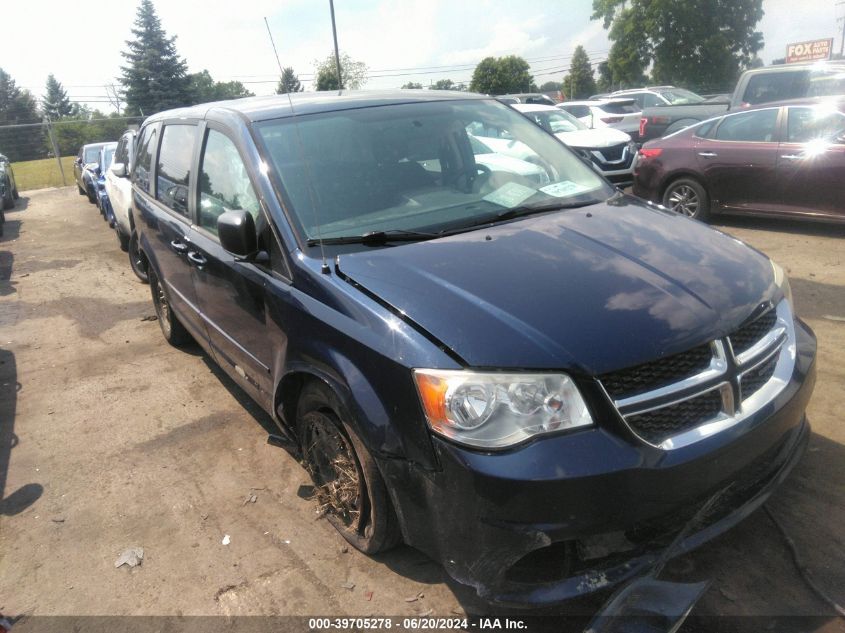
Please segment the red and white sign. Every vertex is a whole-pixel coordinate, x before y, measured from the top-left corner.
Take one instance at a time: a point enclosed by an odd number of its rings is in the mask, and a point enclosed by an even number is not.
[[[787,45],[786,58],[786,63],[806,62],[811,61],[826,60],[830,59],[833,43],[833,38],[829,38],[790,44]]]

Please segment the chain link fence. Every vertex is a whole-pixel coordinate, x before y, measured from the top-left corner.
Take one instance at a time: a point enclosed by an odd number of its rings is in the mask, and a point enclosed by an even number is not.
[[[64,120],[52,121],[45,119],[40,123],[29,123],[0,126],[0,153],[8,158],[12,165],[19,190],[71,185],[73,181],[72,164],[81,146],[90,143],[116,141],[127,128],[138,128],[144,117],[109,117],[83,120]]]

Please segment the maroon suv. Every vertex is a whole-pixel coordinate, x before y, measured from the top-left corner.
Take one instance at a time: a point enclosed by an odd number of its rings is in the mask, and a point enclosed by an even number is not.
[[[820,99],[806,99],[770,104],[713,118],[666,137],[647,142],[641,149],[633,187],[634,195],[659,203],[680,213],[703,220],[717,213],[760,215],[776,217],[790,216],[815,220],[845,222],[845,96]]]

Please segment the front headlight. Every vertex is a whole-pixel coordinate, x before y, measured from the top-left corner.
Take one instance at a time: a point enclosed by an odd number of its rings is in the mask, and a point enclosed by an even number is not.
[[[794,307],[791,289],[788,278],[783,268],[772,260],[770,261],[773,271],[775,285],[782,291],[784,298],[786,298],[793,314],[794,314]]]
[[[475,447],[491,449],[505,448],[522,442],[534,436],[592,425],[592,419],[585,403],[573,381],[564,374],[513,374],[444,370],[416,369],[414,375],[421,402],[430,428],[435,432],[456,442]]]

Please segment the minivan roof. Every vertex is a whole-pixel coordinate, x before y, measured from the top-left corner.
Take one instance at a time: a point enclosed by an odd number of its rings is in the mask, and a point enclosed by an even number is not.
[[[371,91],[330,91],[310,92],[254,97],[207,103],[189,107],[165,111],[150,116],[145,123],[170,118],[204,118],[211,110],[225,110],[237,113],[252,122],[292,116],[291,104],[296,115],[300,115],[377,106],[442,101],[453,101],[471,99],[489,99],[490,97],[473,93],[450,91],[426,90],[405,90]]]

